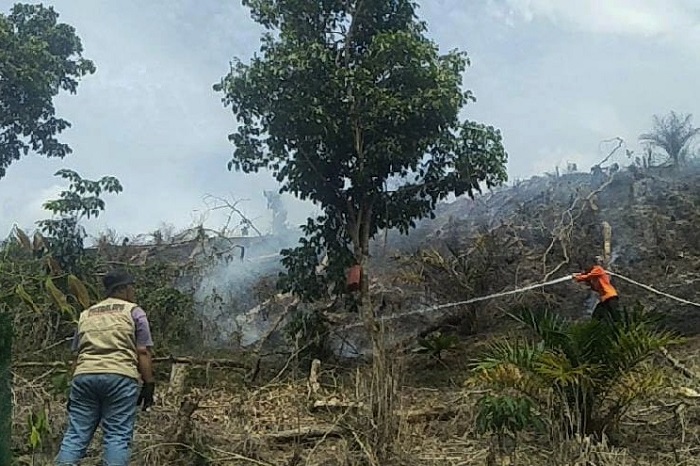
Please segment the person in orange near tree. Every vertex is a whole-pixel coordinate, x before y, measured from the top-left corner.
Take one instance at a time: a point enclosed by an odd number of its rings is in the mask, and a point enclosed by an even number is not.
[[[618,301],[619,299],[617,291],[612,285],[610,281],[610,277],[603,267],[603,258],[597,255],[595,259],[595,264],[588,272],[584,273],[573,274],[572,277],[576,282],[587,282],[592,290],[599,294],[599,302],[594,311],[592,317],[597,320],[601,320],[606,316],[610,316],[614,321],[618,313]]]

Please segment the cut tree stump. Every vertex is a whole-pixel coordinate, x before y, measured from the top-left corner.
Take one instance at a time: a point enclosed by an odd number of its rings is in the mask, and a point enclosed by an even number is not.
[[[307,399],[309,399],[317,394],[320,389],[320,384],[318,380],[320,371],[321,361],[318,359],[314,359],[312,362],[309,377],[307,381]]]
[[[176,417],[172,424],[168,427],[164,435],[164,439],[169,446],[163,456],[164,464],[170,464],[183,457],[183,454],[190,453],[183,450],[183,446],[188,445],[188,441],[191,434],[192,426],[192,416],[199,406],[199,400],[194,397],[186,397],[181,404]]]
[[[185,443],[186,439],[190,432],[193,413],[199,408],[199,400],[193,397],[188,397],[181,404],[176,418],[173,423],[168,429],[166,435],[167,440],[177,443]]]
[[[166,391],[166,396],[170,399],[175,400],[178,402],[185,393],[185,388],[188,372],[188,365],[179,363],[173,363],[171,369],[170,378],[168,387]]]

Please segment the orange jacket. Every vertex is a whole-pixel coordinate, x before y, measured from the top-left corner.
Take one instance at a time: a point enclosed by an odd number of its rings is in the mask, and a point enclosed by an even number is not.
[[[596,265],[587,273],[578,274],[574,275],[574,279],[578,282],[588,282],[591,288],[600,295],[600,301],[604,302],[613,297],[619,296],[616,290],[611,284],[609,276],[603,267]]]

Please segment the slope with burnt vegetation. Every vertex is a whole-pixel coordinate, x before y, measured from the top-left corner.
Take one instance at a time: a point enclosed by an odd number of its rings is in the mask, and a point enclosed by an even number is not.
[[[458,301],[567,275],[589,268],[595,255],[604,255],[606,228],[610,238],[610,270],[653,287],[690,300],[697,299],[700,240],[695,230],[700,218],[700,169],[696,163],[681,172],[671,169],[642,169],[635,166],[600,177],[579,173],[534,178],[472,201],[458,200],[442,207],[436,220],[423,223],[409,238],[389,237],[389,244],[394,243],[404,265],[404,278],[426,287],[440,302]],[[454,309],[466,327],[480,324],[495,310],[507,310],[516,305],[530,305],[575,317],[585,316],[588,305],[586,291],[578,285],[564,283],[513,298],[476,304],[467,309]],[[694,310],[614,278],[624,301],[629,304],[640,301],[664,314],[687,334],[700,331]],[[379,255],[385,251],[383,243],[375,248]],[[473,315],[475,322],[465,321],[465,316]],[[396,250],[381,256],[382,262]]]
[[[700,370],[698,327],[692,309],[616,279],[615,283],[634,315],[619,333],[594,328],[586,322],[586,289],[567,281],[547,288],[448,310],[386,321],[384,340],[391,343],[390,362],[378,368],[362,360],[337,359],[322,343],[329,335],[361,345],[362,326],[343,332],[339,327],[358,322],[355,314],[340,311],[346,297],[332,302],[289,306],[277,304],[269,308],[270,328],[286,329],[268,352],[256,344],[246,351],[188,352],[183,342],[202,338],[181,322],[193,320],[190,297],[174,290],[178,268],[158,263],[130,266],[144,278],[145,292],[154,294],[150,306],[170,306],[170,313],[156,310],[161,340],[187,358],[159,362],[159,400],[152,412],[140,414],[134,455],[142,464],[277,465],[350,465],[379,464],[377,445],[390,449],[397,465],[532,464],[696,464],[700,417],[696,375]],[[436,304],[467,299],[570,274],[586,266],[592,254],[605,253],[606,230],[610,232],[611,270],[689,301],[698,301],[698,238],[692,229],[700,219],[700,170],[694,167],[681,172],[634,168],[596,176],[588,174],[539,177],[470,201],[461,199],[442,207],[436,219],[422,224],[412,235],[376,242],[374,253],[376,275],[371,287],[378,314],[401,313]],[[32,255],[32,245],[12,240],[4,247],[8,264],[3,273],[7,287],[15,287],[12,276],[22,277],[32,300],[15,299],[20,345],[32,351],[15,358],[15,420],[13,446],[26,463],[50,458],[64,427],[65,366],[41,350],[59,343],[70,332],[62,309],[55,310],[51,295],[42,290],[47,277],[53,276],[69,307],[80,308],[81,289],[74,279],[69,283],[45,268],[46,261]],[[94,280],[86,269],[87,300],[94,300]],[[371,386],[379,380],[391,380],[383,394]],[[649,313],[663,315],[667,330],[658,327]],[[95,465],[100,446],[97,438],[89,455]],[[262,303],[276,292],[268,287],[258,300]],[[384,412],[379,425],[371,410]]]

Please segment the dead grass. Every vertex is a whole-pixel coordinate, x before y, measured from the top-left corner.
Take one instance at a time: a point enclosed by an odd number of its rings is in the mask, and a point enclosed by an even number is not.
[[[178,415],[179,405],[161,398],[151,412],[139,414],[134,447],[134,463],[146,466],[169,465],[359,466],[371,464],[368,440],[368,413],[350,403],[368,403],[367,392],[363,387],[371,371],[370,367],[346,371],[321,366],[320,387],[316,393],[310,393],[305,376],[299,373],[295,379],[257,387],[230,384],[222,388],[193,388],[186,397],[199,403],[181,439],[174,442],[175,430],[183,421]],[[700,399],[681,396],[676,388],[669,388],[661,398],[640,403],[625,417],[621,434],[615,441],[596,444],[585,438],[554,444],[533,435],[520,441],[513,457],[493,457],[490,438],[477,436],[474,431],[475,401],[484,393],[455,383],[466,378],[464,361],[474,353],[472,346],[449,356],[442,365],[429,362],[425,356],[413,355],[404,360],[404,382],[397,390],[393,404],[398,424],[393,464],[405,466],[440,466],[509,464],[555,466],[700,465]],[[43,447],[34,457],[34,465],[50,464],[63,431],[65,420],[64,401],[53,399],[49,389],[49,374],[15,374],[14,449],[23,453],[20,464],[31,464],[26,419],[31,410],[46,407],[51,424]],[[700,343],[692,340],[676,357],[697,374],[700,370]],[[100,442],[99,429],[84,465],[98,465]],[[673,374],[673,385],[699,389],[696,383]],[[333,400],[333,408],[314,410],[313,403]],[[158,392],[165,394],[165,387],[161,385]]]

